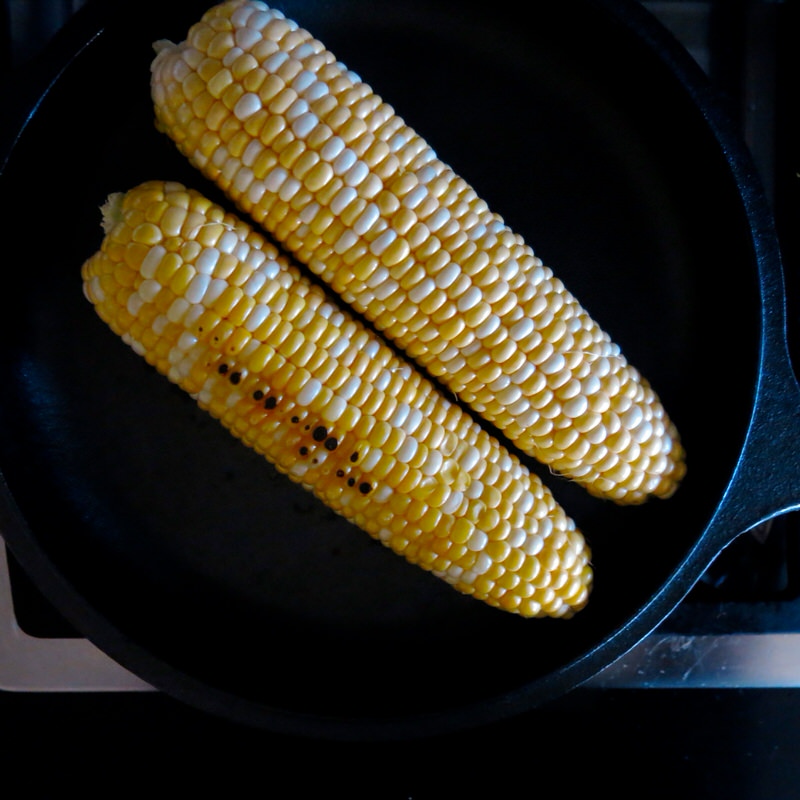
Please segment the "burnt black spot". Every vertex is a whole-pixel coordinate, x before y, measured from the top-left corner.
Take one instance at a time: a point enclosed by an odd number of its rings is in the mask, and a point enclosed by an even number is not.
[[[324,446],[327,450],[331,451],[335,450],[338,446],[338,440],[334,437],[330,437],[325,440]]]
[[[274,396],[270,396],[265,399],[264,406],[267,409],[274,409],[277,405],[277,398],[273,397]]]
[[[240,372],[236,371],[231,373],[229,377],[230,382],[235,385],[239,384],[242,376]]]
[[[352,478],[348,478],[347,482],[348,486],[352,486],[351,487],[355,485],[355,479],[351,477]]]
[[[336,472],[336,476],[339,477],[343,477],[345,473],[344,472],[343,470],[339,469]]]
[[[312,436],[315,441],[320,442],[324,441],[327,436],[327,429],[323,426],[318,426],[313,430]]]
[[[264,395],[263,391],[259,390],[257,390],[253,392],[253,396],[254,400],[259,401],[263,399]]]
[[[300,418],[297,416],[292,416],[291,418],[291,422],[296,424],[297,423],[299,422]]]
[[[219,365],[218,369],[218,373],[223,375],[227,373],[230,367],[226,364],[224,363]]]
[[[359,484],[359,490],[362,494],[366,494],[370,492],[372,488],[370,484],[366,482],[363,482]]]
[[[301,446],[299,450],[300,454],[304,456],[308,455],[309,449],[308,451],[308,447],[304,446]]]
[[[355,452],[350,455],[350,461],[354,463],[358,460],[358,454],[359,453]]]

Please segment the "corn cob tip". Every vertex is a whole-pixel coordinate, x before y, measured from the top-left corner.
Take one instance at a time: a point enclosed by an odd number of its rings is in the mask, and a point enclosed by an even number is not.
[[[122,218],[122,206],[125,193],[117,192],[109,194],[105,202],[101,207],[101,227],[107,235]]]
[[[154,41],[152,46],[154,51],[157,55],[166,50],[174,49],[176,46],[176,44],[170,40],[166,39],[161,39]]]

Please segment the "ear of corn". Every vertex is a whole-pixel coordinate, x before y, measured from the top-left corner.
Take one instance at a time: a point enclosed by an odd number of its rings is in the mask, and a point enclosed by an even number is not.
[[[112,196],[104,209],[105,236],[100,250],[83,265],[84,292],[103,321],[156,369],[196,398],[197,402],[241,440],[266,457],[275,467],[382,543],[466,593],[499,608],[525,616],[569,617],[586,603],[592,580],[589,549],[583,537],[544,485],[469,416],[351,315],[340,309],[260,234],[198,193],[175,183],[148,182],[122,195]]]
[[[180,45],[160,42],[152,70],[152,88],[157,124],[203,174],[217,183],[231,199],[383,333],[524,451],[598,495],[622,503],[638,503],[650,496],[669,497],[685,473],[684,453],[676,430],[652,388],[522,238],[510,230],[465,181],[438,159],[428,144],[377,95],[307,31],[262,3],[237,0],[211,8]]]

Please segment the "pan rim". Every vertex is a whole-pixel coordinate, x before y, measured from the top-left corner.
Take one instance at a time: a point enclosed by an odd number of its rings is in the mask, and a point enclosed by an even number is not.
[[[288,733],[313,733],[348,738],[419,735],[421,731],[439,733],[469,724],[488,722],[536,704],[539,700],[576,686],[596,673],[597,669],[627,651],[663,619],[688,590],[701,560],[711,553],[696,554],[677,566],[667,590],[642,607],[637,615],[598,646],[562,668],[557,675],[547,675],[513,697],[501,696],[494,702],[481,701],[480,707],[445,712],[439,715],[380,720],[309,719],[306,715],[282,715],[279,710],[261,707],[206,685],[165,663],[137,643],[129,640],[82,596],[34,544],[25,522],[4,485],[0,507],[0,530],[12,532],[7,541],[13,553],[56,605],[100,648],[157,687],[194,705],[235,717],[244,723],[257,725],[269,717],[269,723]],[[633,0],[588,0],[612,14],[640,35],[644,32],[650,46],[656,48],[702,112],[722,149],[747,208],[747,218],[753,226],[753,239],[759,270],[763,272],[775,261],[774,238],[770,213],[762,193],[753,186],[753,170],[747,153],[717,97],[691,59]],[[42,97],[57,83],[63,64],[49,83]],[[90,27],[97,22],[87,15]],[[13,151],[13,142],[3,166]],[[102,36],[102,26],[94,35]]]

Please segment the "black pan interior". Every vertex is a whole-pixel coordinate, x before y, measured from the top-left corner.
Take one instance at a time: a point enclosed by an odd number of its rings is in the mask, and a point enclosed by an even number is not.
[[[7,519],[6,539],[46,592],[86,634],[155,684],[226,714],[277,727],[298,719],[369,721],[442,714],[488,704],[505,714],[532,688],[593,651],[645,607],[702,537],[735,464],[751,409],[759,336],[757,268],[737,184],[701,109],[660,57],[635,34],[638,7],[578,0],[528,5],[523,19],[505,2],[488,7],[465,2],[319,3],[286,0],[278,5],[313,32],[389,101],[546,260],[654,385],[682,431],[691,466],[685,484],[672,500],[622,510],[541,472],[593,545],[597,584],[590,606],[571,621],[525,621],[470,600],[385,550],[284,479],[220,428],[105,329],[81,294],[79,266],[100,244],[99,207],[106,195],[151,178],[179,179],[217,196],[152,126],[148,79],[152,40],[181,37],[206,3],[135,3],[158,11],[125,16],[117,3],[103,4],[104,28],[92,39],[85,30],[70,61],[35,108],[10,154],[2,180],[5,226],[25,247],[5,254],[6,300],[2,322],[3,381],[0,390],[0,467],[24,524]]]

